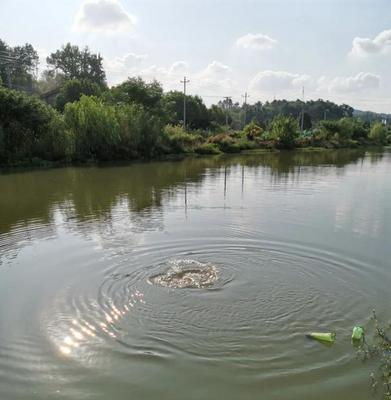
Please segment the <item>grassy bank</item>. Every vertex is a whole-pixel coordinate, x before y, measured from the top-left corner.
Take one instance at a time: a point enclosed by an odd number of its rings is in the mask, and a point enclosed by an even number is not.
[[[291,116],[278,115],[264,128],[253,121],[241,130],[234,130],[220,125],[206,129],[185,129],[181,126],[169,123],[162,106],[158,110],[144,106],[133,101],[125,102],[114,102],[109,98],[89,96],[81,96],[80,100],[65,104],[63,114],[35,97],[0,87],[0,163],[2,167],[12,166],[29,167],[42,166],[46,167],[78,163],[113,161],[126,161],[138,159],[153,159],[190,154],[211,155],[255,151],[272,151],[282,149],[307,149],[322,148],[327,149],[350,148],[362,146],[383,146],[391,143],[391,130],[378,121],[370,125],[356,118],[347,117],[334,121],[320,121],[312,130],[300,131],[297,120]]]

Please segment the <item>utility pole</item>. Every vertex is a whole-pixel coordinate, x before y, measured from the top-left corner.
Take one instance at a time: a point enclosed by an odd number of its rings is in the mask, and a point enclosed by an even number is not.
[[[301,133],[303,133],[304,129],[304,109],[305,93],[305,89],[303,85],[302,92],[302,104],[301,127]]]
[[[245,99],[244,102],[244,107],[243,105],[244,111],[244,120],[243,127],[247,126],[246,125],[246,118],[247,104],[247,100],[250,96],[246,91],[244,95],[241,96]]]
[[[225,103],[226,119],[226,125],[228,128],[229,123],[228,125],[228,116],[229,118],[228,111],[228,106],[229,102],[231,99],[231,97],[227,96],[228,97],[224,97]]]
[[[183,115],[183,129],[186,130],[186,86],[190,81],[191,80],[187,80],[186,76],[185,76],[183,81],[180,82],[183,83],[184,87],[184,98]]]

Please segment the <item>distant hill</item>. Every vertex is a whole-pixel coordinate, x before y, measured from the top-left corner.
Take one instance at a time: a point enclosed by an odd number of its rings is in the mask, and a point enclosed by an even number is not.
[[[378,120],[381,121],[386,121],[387,124],[391,124],[391,114],[381,113],[377,113],[369,111],[354,110],[353,112],[353,116],[358,117],[360,117],[362,120],[370,122]]]

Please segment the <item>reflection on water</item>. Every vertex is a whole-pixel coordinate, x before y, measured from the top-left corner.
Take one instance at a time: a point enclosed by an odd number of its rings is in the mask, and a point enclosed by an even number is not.
[[[9,173],[0,176],[0,399],[128,399],[130,394],[143,399],[258,399],[261,392],[268,400],[315,398],[368,400],[367,369],[356,363],[349,339],[353,325],[367,325],[370,310],[375,306],[380,316],[388,314],[390,300],[391,170],[391,152],[358,150],[304,151],[185,159],[180,161]],[[337,331],[336,345],[327,349],[305,340],[305,333],[318,330]]]
[[[83,345],[87,344],[98,337],[107,336],[112,339],[117,339],[116,328],[116,323],[120,322],[123,318],[127,317],[129,312],[139,303],[145,304],[143,292],[142,293],[137,290],[131,296],[129,302],[122,304],[120,309],[113,304],[110,304],[103,313],[101,320],[96,320],[94,325],[85,320],[72,319],[69,324],[71,326],[60,330],[66,335],[61,341],[61,337],[57,338],[59,342],[58,345],[59,352],[66,356],[69,356]]]

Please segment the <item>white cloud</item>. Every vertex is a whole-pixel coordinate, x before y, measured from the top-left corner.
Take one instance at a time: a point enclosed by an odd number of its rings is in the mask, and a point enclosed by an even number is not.
[[[259,91],[273,92],[276,91],[288,91],[293,89],[297,90],[299,88],[304,85],[312,85],[312,80],[310,76],[303,74],[297,74],[284,71],[274,71],[268,70],[259,72],[250,82],[250,87],[252,90]]]
[[[210,78],[217,77],[222,74],[226,74],[232,70],[226,65],[218,61],[213,61],[204,69],[199,73],[200,78],[201,77]]]
[[[277,40],[274,39],[266,35],[260,33],[256,34],[249,33],[237,39],[236,46],[248,49],[264,50],[273,48],[277,44]]]
[[[114,72],[122,72],[126,70],[132,69],[140,65],[148,57],[145,53],[140,55],[133,53],[129,53],[121,57],[117,57],[111,60],[105,58],[105,65],[108,70]]]
[[[128,30],[135,26],[136,18],[127,12],[118,0],[86,0],[81,6],[75,17],[74,26],[75,30],[101,32],[115,32]]]
[[[341,94],[350,93],[352,94],[357,93],[368,92],[373,91],[379,89],[380,85],[380,76],[370,73],[366,73],[362,72],[354,76],[348,77],[339,77],[331,78],[323,77],[319,78],[318,83],[318,90],[322,91],[327,91],[330,93],[343,93]]]
[[[180,73],[184,73],[189,70],[189,65],[187,62],[183,61],[176,61],[178,62],[174,62],[169,69],[169,72],[172,74]]]
[[[125,79],[129,76],[137,75],[137,71],[143,63],[148,57],[146,54],[141,54],[139,55],[131,52],[127,54],[122,57],[117,57],[113,59],[104,58],[104,67],[107,72],[109,80],[113,83],[117,83]]]
[[[381,54],[389,52],[391,49],[391,30],[386,30],[378,34],[374,39],[366,38],[362,38],[358,37],[354,38],[352,47],[351,54],[355,56],[366,56],[374,54]]]

